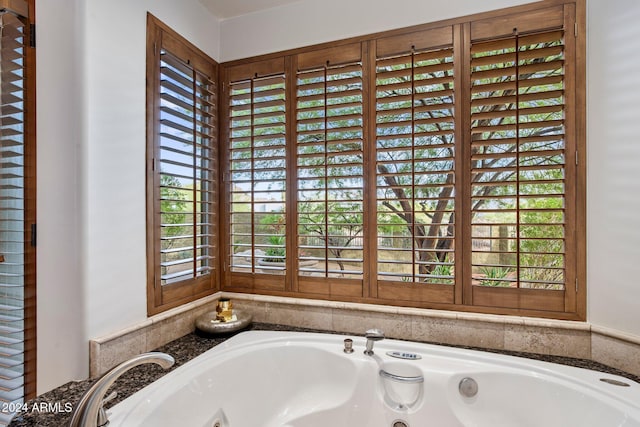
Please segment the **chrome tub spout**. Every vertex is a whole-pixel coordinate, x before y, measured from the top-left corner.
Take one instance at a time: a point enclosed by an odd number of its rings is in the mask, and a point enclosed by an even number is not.
[[[373,350],[374,342],[382,340],[385,338],[383,331],[376,329],[370,329],[365,332],[365,338],[367,339],[366,344],[366,348],[364,352],[367,355],[371,356],[374,354]]]
[[[158,364],[164,369],[170,368],[175,362],[174,358],[167,354],[159,352],[151,352],[138,355],[120,364],[108,372],[87,390],[78,403],[75,409],[70,423],[70,427],[99,427],[106,426],[109,422],[103,406],[105,402],[105,394],[117,379],[132,368],[143,364],[152,363]],[[112,394],[106,401],[111,400],[116,394]]]

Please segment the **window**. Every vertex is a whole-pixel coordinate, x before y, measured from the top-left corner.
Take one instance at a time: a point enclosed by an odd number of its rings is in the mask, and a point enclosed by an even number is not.
[[[148,272],[149,312],[154,313],[212,292],[217,287],[217,223],[218,219],[217,126],[217,64],[149,14],[148,29],[148,121],[148,162],[147,183],[149,262]]]
[[[584,166],[577,163],[579,149],[584,149],[584,58],[584,35],[577,31],[576,16],[584,16],[584,3],[550,2],[433,24],[223,64],[227,95],[224,135],[228,135],[225,194],[230,199],[229,224],[224,224],[226,274],[223,289],[361,302],[576,319],[585,318],[584,224],[577,223],[584,206]]]
[[[382,39],[377,43],[376,62],[376,199],[378,296],[393,298],[434,300],[453,303],[454,269],[456,232],[455,202],[456,142],[454,132],[454,100],[453,27],[447,27],[420,33]],[[420,289],[416,289],[415,284],[420,284]]]
[[[297,57],[296,106],[297,235],[297,286],[299,290],[324,294],[336,293],[336,287],[347,289],[354,286],[361,292],[364,269],[363,247],[364,243],[364,208],[363,89],[361,51],[360,43],[342,47],[339,52],[328,51],[319,56],[325,61],[316,63],[317,53],[311,57],[302,54]]]
[[[572,269],[567,268],[567,247],[575,247],[574,237],[568,231],[568,207],[575,204],[567,193],[568,178],[574,173],[567,162],[568,154],[576,150],[566,136],[565,35],[562,29],[519,33],[516,19],[512,35],[495,40],[471,42],[471,145],[470,153],[471,260],[474,304],[501,306],[535,307],[543,290],[547,309],[564,310],[566,284],[575,277]],[[527,290],[518,294],[500,291],[491,288],[505,288]],[[548,20],[554,19],[550,12]]]
[[[0,425],[7,425],[21,402],[34,397],[36,393],[36,301],[35,200],[36,189],[35,142],[35,40],[31,40],[30,26],[33,22],[35,1],[0,1],[0,75],[1,79],[0,106],[0,401],[15,405],[0,414]]]
[[[248,66],[228,70],[230,81],[228,88],[229,151],[229,171],[225,174],[229,187],[229,244],[228,273],[233,272],[239,286],[254,287],[254,275],[262,276],[263,286],[269,289],[284,290],[285,275],[288,271],[286,230],[287,226],[286,191],[287,168],[286,157],[286,118],[287,108],[286,85],[283,60],[272,63],[263,63],[254,68],[260,72],[249,72]]]

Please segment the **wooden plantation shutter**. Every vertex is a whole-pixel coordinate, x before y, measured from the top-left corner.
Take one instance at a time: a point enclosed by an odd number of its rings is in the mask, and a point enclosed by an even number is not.
[[[204,55],[197,52],[176,35],[157,29],[159,36],[154,47],[154,60],[156,68],[155,89],[154,134],[152,152],[154,208],[153,223],[155,255],[154,287],[156,291],[156,305],[163,305],[212,290],[216,285],[218,204],[217,199],[217,107],[215,63]]]
[[[584,35],[579,28],[584,19],[584,3],[547,1],[508,9],[235,61],[223,66],[227,111],[223,133],[228,137],[225,155],[228,217],[224,219],[226,262],[225,290],[431,308],[574,319],[584,319],[585,291],[578,281],[586,276],[583,221],[585,170],[578,162],[578,147],[584,147]]]
[[[25,147],[24,128],[24,105],[25,95],[23,87],[24,75],[25,25],[20,19],[9,13],[1,13],[0,17],[1,33],[0,46],[2,53],[0,60],[0,69],[2,80],[2,95],[0,108],[1,142],[0,154],[2,162],[0,168],[0,198],[2,218],[0,224],[0,252],[2,259],[0,266],[0,290],[2,297],[0,305],[0,400],[4,402],[13,402],[23,397],[24,293],[24,276],[25,262],[24,253],[25,237],[24,208],[25,195],[24,178],[24,151]]]
[[[363,262],[364,194],[363,169],[363,90],[361,52],[361,44],[357,44],[298,55],[296,119],[297,198],[298,288],[301,292],[362,295]]]
[[[575,179],[575,167],[571,163],[575,150],[571,136],[567,137],[567,105],[566,74],[567,49],[562,6],[544,10],[532,15],[510,17],[508,26],[482,21],[472,28],[471,63],[471,137],[470,145],[471,267],[473,304],[539,310],[565,311],[565,305],[576,296],[570,289],[573,298],[567,298],[568,283],[575,279],[575,268],[567,254],[575,244],[573,229],[573,193],[568,187]]]
[[[453,39],[452,26],[439,29],[384,39],[377,41],[376,81],[376,131],[378,295],[383,298],[428,300],[438,302],[453,302],[455,234],[455,187],[454,89]]]
[[[35,279],[35,251],[32,225],[35,221],[35,145],[33,129],[34,108],[33,81],[34,71],[30,56],[35,54],[28,46],[28,7],[26,2],[19,1],[9,2],[0,2],[0,253],[0,402],[7,406],[0,414],[0,425],[7,425],[21,402],[35,395]]]
[[[214,202],[211,190],[214,183],[214,170],[211,166],[211,158],[214,153],[213,142],[215,138],[212,114],[215,104],[213,89],[216,85],[208,77],[189,67],[164,48],[161,53],[161,92],[160,145],[159,149],[161,221],[161,285],[210,274],[213,265],[215,236],[212,221]]]
[[[228,231],[230,235],[229,260],[230,271],[236,286],[253,286],[255,274],[273,277],[263,281],[265,287],[278,289],[284,286],[284,276],[287,271],[286,252],[287,241],[286,183],[286,86],[283,60],[251,67],[240,67],[229,70],[228,104],[227,109],[229,128],[229,170],[228,175],[230,198],[230,222]]]

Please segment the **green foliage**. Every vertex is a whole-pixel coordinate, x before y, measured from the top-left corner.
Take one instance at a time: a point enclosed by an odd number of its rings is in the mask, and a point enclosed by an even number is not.
[[[161,240],[162,249],[171,249],[175,247],[185,247],[193,233],[193,228],[189,223],[192,205],[187,196],[188,189],[184,189],[181,183],[177,178],[166,175],[160,175],[161,184],[160,189],[160,196],[161,216],[160,220],[162,225],[161,229],[163,240]],[[169,252],[162,254],[162,262],[168,262],[193,257],[193,251],[189,250],[177,252]],[[162,266],[161,273],[167,274],[167,268]],[[180,236],[185,236],[185,238],[180,238]]]
[[[500,287],[510,287],[510,282],[505,280],[495,280],[498,279],[506,279],[508,275],[514,271],[511,267],[492,266],[484,266],[480,268],[480,270],[484,277],[478,279],[481,283],[482,286]]]
[[[270,245],[265,248],[265,253],[266,257],[263,261],[272,262],[285,262],[285,258],[286,252],[285,247],[286,243],[285,230],[285,217],[283,212],[275,212],[261,216],[259,234],[268,234],[265,238],[264,244]]]
[[[285,236],[281,235],[272,235],[267,237],[267,241],[271,246],[265,249],[265,254],[266,256],[265,261],[270,262],[285,262],[286,251],[284,246],[286,242]]]
[[[257,233],[261,233],[280,234],[284,234],[285,230],[285,217],[284,212],[272,212],[274,213],[262,214],[260,220],[260,227],[257,231]]]
[[[442,284],[453,284],[453,273],[454,273],[452,264],[436,264],[434,267],[433,265],[429,274],[436,277],[428,278],[424,281],[427,283]]]
[[[553,184],[538,184],[536,190],[540,196],[526,201],[525,208],[521,213],[520,248],[520,265],[522,269],[521,281],[534,281],[533,286],[550,289],[559,288],[554,282],[563,282],[564,252],[564,215],[563,210],[564,199],[560,197],[553,197],[549,195],[562,194],[562,184],[557,183]],[[559,173],[555,170],[554,173],[540,173],[538,178],[559,179]]]
[[[166,175],[161,175],[160,198],[161,196],[161,223],[165,226],[163,230],[164,237],[171,237],[186,234],[190,227],[184,225],[187,221],[187,216],[190,212],[192,204],[188,202],[186,193],[178,179],[174,177]]]
[[[350,201],[347,196],[344,201],[334,201],[324,202],[324,196],[318,195],[319,202],[307,202],[298,204],[299,218],[299,228],[300,236],[304,238],[317,238],[322,242],[320,246],[325,246],[336,262],[341,270],[345,270],[345,264],[342,260],[344,253],[354,240],[361,235],[363,228],[362,201]],[[315,250],[319,252],[318,256],[324,257],[325,249],[320,247]]]

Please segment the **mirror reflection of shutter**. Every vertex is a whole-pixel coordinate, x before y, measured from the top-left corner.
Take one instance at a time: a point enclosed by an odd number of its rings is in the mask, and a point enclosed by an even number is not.
[[[22,19],[5,9],[4,3],[0,3],[0,73],[1,81],[0,104],[0,378],[0,403],[21,403],[34,385],[26,382],[30,375],[26,372],[28,360],[26,355],[28,334],[35,335],[28,328],[29,295],[28,290],[29,283],[30,243],[27,239],[28,201],[29,196],[25,177],[27,165],[26,157],[27,145],[27,88],[26,26]],[[6,425],[13,416],[13,412],[1,411],[0,416],[0,425]],[[25,2],[23,14],[27,15]]]
[[[364,208],[363,155],[363,74],[360,43],[298,55],[296,118],[297,199],[298,257],[298,289],[302,292],[308,292],[316,294],[349,295],[358,296],[362,294]]]
[[[215,84],[211,79],[163,48],[160,52],[160,99],[159,142],[157,163],[160,185],[160,281],[163,286],[187,280],[195,280],[211,275],[215,264],[216,230],[214,214],[216,208],[215,189],[217,174],[211,160],[216,153],[215,102]]]
[[[565,56],[564,33],[560,27],[536,31],[533,25],[546,25],[562,27],[562,8],[546,10],[538,23],[530,17],[520,26],[518,21],[511,21],[508,31],[517,26],[516,33],[471,43],[471,253],[473,296],[473,304],[530,309],[565,311],[567,231],[567,153],[565,121]],[[495,26],[477,25],[477,36],[486,35],[484,31],[497,31]],[[522,28],[529,30],[523,34],[517,33]]]
[[[452,303],[454,296],[455,206],[455,183],[454,94],[453,36],[451,27],[437,29],[379,40],[377,44],[376,79],[376,115],[377,189],[378,295],[382,298]]]
[[[287,172],[286,163],[286,88],[284,71],[268,70],[264,75],[254,72],[260,70],[258,66],[253,73],[234,78],[234,71],[229,72],[230,79],[228,96],[229,132],[229,150],[230,222],[229,227],[230,239],[229,258],[230,271],[235,276],[232,286],[254,286],[253,273],[263,276],[260,285],[271,289],[282,289],[284,285],[284,276],[287,271],[286,252],[287,241],[286,232],[287,225],[285,205]],[[251,275],[242,277],[243,272]],[[264,278],[272,275],[272,280]]]

